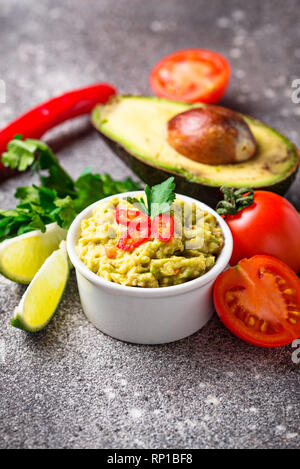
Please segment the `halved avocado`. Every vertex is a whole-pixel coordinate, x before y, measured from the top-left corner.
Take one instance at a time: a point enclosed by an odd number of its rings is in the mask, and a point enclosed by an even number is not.
[[[299,153],[296,147],[285,137],[273,129],[260,122],[248,116],[242,116],[248,124],[254,136],[257,146],[257,152],[252,159],[239,163],[214,166],[200,163],[191,160],[176,152],[167,142],[167,122],[175,115],[191,108],[205,106],[205,104],[189,104],[152,97],[132,96],[118,96],[111,99],[107,104],[97,106],[92,113],[92,123],[104,138],[106,142],[125,163],[145,182],[151,185],[156,184],[172,174],[175,178],[176,184],[176,191],[192,196],[214,206],[220,198],[219,187],[223,185],[235,187],[248,187],[259,188],[283,194],[287,191],[294,179],[299,165]]]

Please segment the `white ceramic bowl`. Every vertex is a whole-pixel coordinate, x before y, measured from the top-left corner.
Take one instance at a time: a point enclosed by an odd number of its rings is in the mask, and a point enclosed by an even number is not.
[[[75,247],[80,234],[80,225],[82,220],[91,216],[93,208],[101,201],[95,203],[88,207],[75,218],[68,232],[67,241],[67,248],[70,259],[75,267],[79,292],[83,309],[88,319],[99,329],[105,333],[117,339],[132,343],[147,344],[158,344],[172,342],[188,336],[194,333],[206,324],[213,314],[212,287],[216,278],[227,266],[232,253],[233,240],[230,230],[222,218],[210,207],[192,198],[177,194],[177,197],[185,202],[195,203],[201,208],[211,213],[217,218],[225,239],[225,244],[212,269],[200,277],[179,285],[157,288],[143,288],[120,285],[106,280],[92,272],[87,267],[79,258],[76,252]],[[134,196],[142,194],[142,191],[118,194],[120,198],[130,195]],[[108,197],[100,202],[107,201],[113,197]]]

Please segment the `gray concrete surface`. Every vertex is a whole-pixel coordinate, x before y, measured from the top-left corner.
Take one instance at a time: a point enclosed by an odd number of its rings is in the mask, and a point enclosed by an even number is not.
[[[262,350],[243,343],[231,335],[215,317],[203,330],[188,339],[166,346],[133,346],[113,340],[93,328],[83,315],[73,274],[58,314],[47,329],[38,335],[28,335],[8,326],[13,311],[25,289],[0,277],[0,448],[299,448],[299,365],[292,363],[292,346],[278,350]],[[230,59],[233,71],[231,86],[223,104],[257,117],[278,128],[300,145],[299,125],[300,106],[291,102],[292,80],[300,76],[300,53],[299,4],[297,0],[242,1],[143,0],[63,0],[0,0],[0,31],[1,47],[0,78],[6,82],[6,104],[0,104],[0,127],[26,109],[55,94],[99,80],[110,80],[124,93],[149,94],[148,74],[153,64],[162,56],[178,48],[197,47],[216,49]],[[115,177],[123,177],[130,172],[104,145],[84,120],[66,125],[52,134],[52,140],[64,165],[75,177],[88,165],[101,172],[107,171]],[[2,183],[0,190],[1,207],[12,207],[14,190],[19,184],[29,184],[29,174]],[[299,206],[300,178],[288,196]]]

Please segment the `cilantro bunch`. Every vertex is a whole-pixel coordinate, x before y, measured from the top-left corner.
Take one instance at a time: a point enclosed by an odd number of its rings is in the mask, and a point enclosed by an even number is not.
[[[0,241],[15,236],[38,229],[45,233],[47,223],[57,222],[63,229],[68,229],[76,215],[89,205],[102,198],[115,194],[139,189],[139,185],[129,178],[122,181],[115,181],[108,175],[93,174],[90,168],[85,169],[77,180],[73,180],[69,174],[61,167],[58,160],[49,147],[43,142],[33,139],[20,140],[22,136],[18,136],[8,143],[7,151],[2,156],[3,165],[23,172],[31,166],[32,173],[38,173],[40,185],[23,186],[18,188],[15,195],[19,202],[14,210],[0,210]]]

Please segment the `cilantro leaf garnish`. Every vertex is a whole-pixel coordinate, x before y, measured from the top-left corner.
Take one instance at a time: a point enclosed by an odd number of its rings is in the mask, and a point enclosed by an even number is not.
[[[126,200],[145,213],[150,217],[153,218],[156,216],[170,211],[170,207],[176,196],[174,192],[175,188],[174,177],[170,177],[162,183],[154,186],[151,189],[147,184],[145,188],[146,202],[142,199],[140,199],[133,197],[127,197]]]

